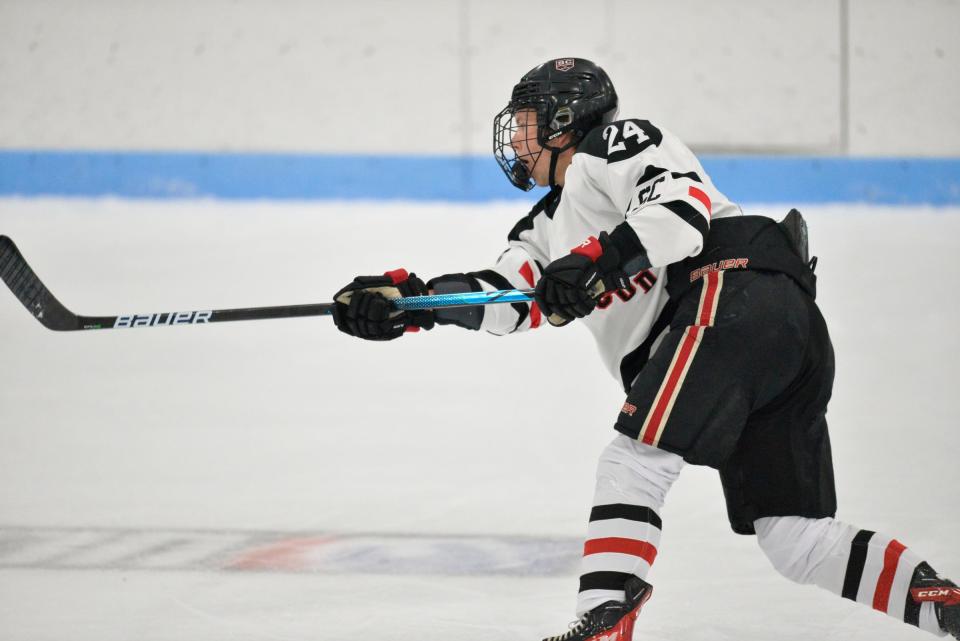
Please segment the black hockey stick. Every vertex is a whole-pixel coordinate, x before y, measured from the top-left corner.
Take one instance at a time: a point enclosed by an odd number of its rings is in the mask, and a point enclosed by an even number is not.
[[[0,234],[0,277],[29,312],[48,329],[62,331],[163,326],[249,320],[331,315],[334,303],[327,303],[215,310],[202,310],[109,316],[84,316],[76,315],[59,302],[38,278],[10,238]],[[500,291],[409,297],[395,300],[394,305],[400,309],[423,309],[528,301],[532,300],[530,290],[504,290]]]
[[[75,314],[65,307],[46,287],[33,271],[17,247],[9,237],[0,235],[0,277],[31,314],[49,330],[63,331],[178,325],[231,321],[325,315],[331,313],[333,303],[216,310],[204,310],[109,316],[83,316]]]

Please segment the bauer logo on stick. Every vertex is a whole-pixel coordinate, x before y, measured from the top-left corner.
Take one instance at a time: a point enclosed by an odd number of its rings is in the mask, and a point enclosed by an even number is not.
[[[189,312],[177,312],[135,315],[122,315],[117,317],[113,328],[156,326],[169,325],[197,324],[209,322],[213,311],[191,311]]]

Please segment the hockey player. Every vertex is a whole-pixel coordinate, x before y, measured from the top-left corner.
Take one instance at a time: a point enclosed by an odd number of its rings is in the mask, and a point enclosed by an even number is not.
[[[759,216],[747,216],[716,188],[694,155],[668,131],[643,119],[616,119],[619,99],[606,73],[587,59],[561,58],[541,64],[523,76],[494,124],[494,152],[507,177],[517,188],[549,187],[549,191],[509,233],[507,249],[491,269],[439,276],[426,283],[403,270],[355,279],[336,294],[335,322],[342,331],[368,340],[388,340],[439,324],[505,334],[580,320],[592,331],[606,366],[628,393],[614,426],[619,433],[600,456],[582,563],[576,625],[550,641],[623,641],[631,638],[635,618],[653,590],[646,577],[658,553],[664,497],[686,463],[719,469],[731,525],[737,533],[755,535],[762,550],[779,573],[796,582],[814,584],[930,632],[960,638],[960,590],[897,540],[835,520],[836,501],[826,413],[834,376],[833,348],[815,300],[814,261],[807,256],[805,224],[795,210],[781,223]],[[390,297],[516,288],[536,286],[536,303],[402,312],[392,309]]]

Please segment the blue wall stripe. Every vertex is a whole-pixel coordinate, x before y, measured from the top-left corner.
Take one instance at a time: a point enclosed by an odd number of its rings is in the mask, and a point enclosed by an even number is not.
[[[477,202],[500,199],[531,199],[535,197],[510,187],[491,157],[172,152],[0,150],[0,195],[113,196],[140,198],[310,199],[397,199]],[[960,158],[854,158],[803,156],[703,156],[702,162],[718,187],[736,201],[751,202],[812,203],[827,202],[858,202],[880,204],[960,205]]]

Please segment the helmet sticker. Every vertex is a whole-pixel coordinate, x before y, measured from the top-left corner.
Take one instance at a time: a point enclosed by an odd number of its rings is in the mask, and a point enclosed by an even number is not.
[[[555,60],[555,67],[557,71],[565,72],[571,70],[575,65],[575,60],[572,58],[564,58]]]

